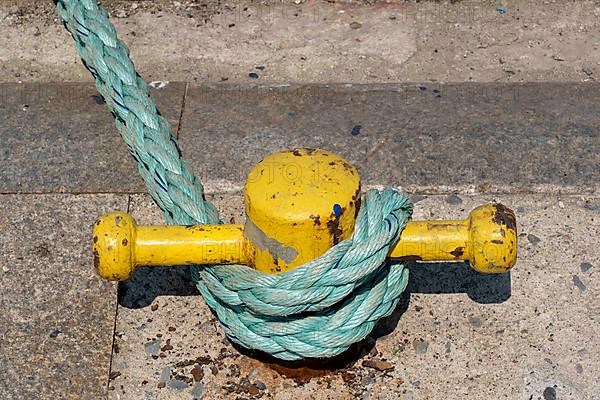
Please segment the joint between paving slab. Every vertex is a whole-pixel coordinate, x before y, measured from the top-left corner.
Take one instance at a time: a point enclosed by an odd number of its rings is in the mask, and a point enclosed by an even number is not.
[[[442,196],[456,194],[468,196],[477,196],[486,195],[490,196],[499,195],[536,195],[541,194],[550,195],[581,196],[596,197],[600,196],[600,188],[590,188],[586,189],[579,187],[573,187],[533,186],[529,189],[524,189],[508,187],[502,187],[485,190],[480,190],[476,188],[468,186],[453,186],[443,187],[395,186],[368,184],[362,186],[363,193],[373,188],[381,190],[388,187],[398,190],[411,195],[421,195]],[[219,188],[211,191],[210,184],[205,184],[205,194],[213,196],[224,195],[243,195],[243,185],[232,184],[230,189]],[[140,193],[145,195],[145,192]]]
[[[534,195],[539,194],[600,197],[600,188],[586,188],[575,186],[533,185],[527,189],[511,187],[498,187],[481,190],[476,187],[467,185],[463,186],[432,187],[428,186],[393,186],[378,184],[364,184],[362,187],[365,192],[370,189],[382,189],[386,187],[391,187],[408,194],[431,195],[442,195],[458,194],[470,196],[483,195]],[[27,195],[36,196],[61,195],[147,195],[148,191],[66,191],[63,190],[59,191],[33,191],[29,192],[17,191],[1,191],[0,195]],[[221,195],[243,195],[243,184],[233,183],[227,182],[226,184],[220,183],[216,184],[212,189],[210,182],[203,181],[206,195],[216,196]],[[223,186],[229,186],[225,189]]]
[[[115,351],[117,323],[119,310],[119,292],[121,288],[121,284],[119,281],[117,288],[117,299],[116,299],[114,316],[112,337],[111,344],[108,373],[106,383],[106,400],[108,400],[110,395],[109,390],[111,382],[112,369],[113,365],[113,360]],[[131,211],[132,196],[128,195],[127,201],[126,212],[129,214]]]
[[[119,287],[117,287],[117,300],[115,304],[114,316],[112,334],[111,346],[109,359],[109,363],[108,374],[106,378],[106,386],[105,395],[107,400],[109,399],[109,389],[111,382],[111,378],[113,363],[114,351],[115,347],[117,323],[119,307],[118,303],[119,291]],[[129,204],[128,207],[129,209]]]
[[[189,86],[189,82],[185,80],[185,86],[184,91],[181,102],[180,111],[177,127],[175,134],[175,139],[179,139],[185,110],[186,100],[188,92]]]

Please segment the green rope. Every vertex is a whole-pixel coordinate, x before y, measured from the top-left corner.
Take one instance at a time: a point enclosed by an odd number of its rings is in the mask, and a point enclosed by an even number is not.
[[[199,266],[192,267],[192,277],[208,305],[216,314],[230,340],[244,347],[263,351],[281,359],[294,360],[310,357],[330,357],[345,351],[352,344],[365,338],[379,319],[392,314],[407,283],[408,272],[403,265],[387,262],[386,257],[412,215],[412,205],[405,195],[391,189],[368,191],[360,209],[352,237],[331,248],[327,253],[305,265],[283,274],[267,275],[245,266],[220,265],[207,268]],[[85,65],[95,78],[96,86],[115,118],[117,127],[137,163],[140,172],[152,197],[163,211],[167,222],[171,224],[220,224],[217,209],[205,199],[202,183],[189,171],[166,120],[161,116],[149,95],[147,86],[136,72],[125,44],[119,40],[104,8],[96,0],[55,0],[61,18],[75,40],[76,47]]]

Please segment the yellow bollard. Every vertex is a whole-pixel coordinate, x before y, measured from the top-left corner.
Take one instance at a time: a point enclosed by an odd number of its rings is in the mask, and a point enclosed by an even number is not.
[[[351,236],[357,211],[360,206],[360,182],[357,170],[337,155],[321,150],[298,149],[269,155],[250,171],[245,187],[246,225],[144,226],[138,226],[130,215],[120,212],[112,213],[98,219],[94,227],[93,240],[94,263],[99,275],[110,280],[127,280],[138,266],[192,265],[197,264],[246,264],[263,272],[272,274],[288,271],[321,255],[338,242]],[[447,261],[468,260],[472,268],[483,273],[504,273],[515,265],[517,254],[517,237],[515,216],[511,210],[500,204],[487,204],[475,208],[465,220],[449,221],[412,221],[408,223],[394,249],[389,254],[390,258],[429,261]]]

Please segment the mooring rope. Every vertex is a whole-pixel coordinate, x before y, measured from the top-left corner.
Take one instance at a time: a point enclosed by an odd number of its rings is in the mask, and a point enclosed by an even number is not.
[[[350,345],[363,339],[369,334],[378,320],[391,314],[407,284],[408,270],[402,265],[386,261],[386,257],[412,215],[412,205],[405,195],[392,189],[368,191],[359,211],[352,237],[339,243],[322,256],[302,266],[282,274],[268,275],[242,265],[193,266],[191,275],[207,304],[216,314],[230,340],[246,348],[264,351],[280,359],[293,360],[311,357],[330,357],[345,351]],[[95,78],[96,86],[115,118],[116,125],[136,162],[150,194],[162,210],[168,224],[220,224],[218,210],[205,198],[203,185],[188,168],[166,120],[161,116],[149,94],[148,87],[135,70],[126,45],[119,39],[105,9],[96,0],[55,0],[58,12],[75,41],[77,50],[85,65]]]

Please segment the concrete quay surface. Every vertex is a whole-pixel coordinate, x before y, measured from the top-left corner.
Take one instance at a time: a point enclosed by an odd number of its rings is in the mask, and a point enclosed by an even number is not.
[[[358,166],[366,187],[393,186],[407,190],[414,201],[416,219],[463,218],[477,204],[497,200],[515,210],[518,219],[520,259],[511,274],[491,277],[474,274],[465,264],[410,264],[410,284],[399,308],[363,342],[341,357],[319,364],[287,365],[232,347],[190,282],[188,269],[141,269],[133,280],[116,286],[102,281],[94,275],[89,242],[93,219],[110,210],[130,211],[141,223],[161,223],[160,213],[147,195],[106,108],[90,84],[11,84],[0,84],[0,291],[0,396],[4,399],[232,399],[261,398],[288,399],[598,399],[600,371],[598,329],[598,220],[600,216],[597,93],[597,84],[425,84],[286,86],[198,86],[174,82],[152,89],[160,109],[171,122],[193,170],[201,176],[226,221],[244,222],[241,186],[249,166],[273,151],[296,146],[322,147],[339,153]]]
[[[600,73],[600,54],[598,50],[600,6],[593,0],[540,2],[533,0],[476,1],[333,0],[242,0],[234,2],[219,0],[103,0],[121,37],[128,45],[139,72],[148,80],[190,81],[196,84],[221,82],[308,83],[465,82],[595,81]],[[0,3],[0,61],[0,82],[25,81],[49,82],[60,81],[87,81],[90,77],[73,50],[72,39],[62,26],[51,2],[32,0],[6,0]]]
[[[578,196],[516,195],[416,196],[415,219],[441,219],[464,218],[471,208],[488,201],[498,201],[515,209],[519,219],[519,262],[511,273],[498,276],[484,276],[471,271],[466,264],[410,264],[410,284],[402,303],[391,317],[380,323],[365,341],[334,361],[290,367],[235,349],[225,340],[216,320],[190,284],[188,270],[147,269],[125,284],[119,303],[115,332],[115,343],[118,353],[113,354],[112,369],[114,378],[109,385],[109,399],[194,399],[249,398],[298,399],[545,399],[553,392],[557,399],[597,399],[600,387],[594,378],[600,373],[600,365],[595,355],[600,351],[600,343],[596,336],[600,303],[595,293],[600,289],[594,274],[599,261],[597,251],[590,248],[590,239],[599,235],[598,212],[589,208],[599,200]],[[159,224],[162,218],[146,195],[133,195],[130,211],[143,224]],[[226,220],[243,218],[242,198],[238,195],[218,195],[213,197]]]
[[[160,111],[168,119],[186,157],[210,193],[239,192],[251,166],[270,153],[292,147],[318,147],[337,152],[358,168],[364,187],[387,185],[416,193],[480,193],[545,192],[598,194],[598,151],[600,139],[596,131],[600,121],[595,105],[600,103],[600,85],[596,83],[458,83],[440,84],[422,83],[374,85],[246,85],[228,84],[196,86],[169,81],[152,90]],[[0,110],[4,119],[0,129],[0,160],[3,164],[0,193],[44,193],[63,192],[86,193],[140,193],[145,188],[104,104],[92,84],[74,83],[66,84],[0,83]]]

